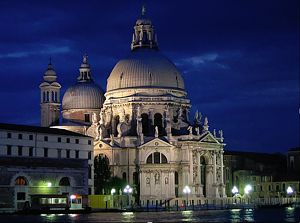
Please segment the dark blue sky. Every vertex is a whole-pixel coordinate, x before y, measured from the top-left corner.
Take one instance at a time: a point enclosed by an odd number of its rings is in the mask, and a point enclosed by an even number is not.
[[[173,1],[169,0],[135,1],[116,0],[104,1],[76,1],[72,0],[32,1],[0,0],[0,75],[1,79],[0,86],[1,107],[0,122],[38,125],[40,120],[39,87],[50,56],[52,60],[60,82],[63,86],[62,93],[69,86],[75,82],[83,54],[87,52],[95,81],[105,89],[107,77],[117,61],[129,53],[134,22],[140,16],[141,4],[145,3],[148,17],[152,20],[157,32],[160,50],[175,63],[182,72],[189,98],[192,102],[192,113],[197,109],[209,117],[209,124],[211,128],[223,129],[227,145],[226,149],[247,151],[270,152],[286,152],[288,148],[299,146],[299,4],[297,0],[253,0],[233,1],[227,0],[201,1],[195,0]]]

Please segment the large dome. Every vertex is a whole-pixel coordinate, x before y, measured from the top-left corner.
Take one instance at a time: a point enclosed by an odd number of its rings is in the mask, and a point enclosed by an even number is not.
[[[62,106],[63,110],[74,109],[99,109],[101,108],[104,101],[103,91],[102,90],[99,86],[92,82],[80,82],[74,85],[69,88],[68,88],[63,97],[62,104]]]
[[[169,88],[180,89],[184,90],[184,82],[181,75],[179,71],[173,63],[168,59],[156,50],[143,48],[145,49],[139,49],[131,52],[130,56],[126,59],[121,60],[116,64],[111,73],[107,81],[107,91],[110,91],[118,89],[129,88],[152,87],[161,88]]]

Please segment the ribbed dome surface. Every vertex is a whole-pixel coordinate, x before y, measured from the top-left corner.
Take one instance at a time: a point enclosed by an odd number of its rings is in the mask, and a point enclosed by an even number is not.
[[[62,106],[63,110],[72,109],[99,109],[101,108],[104,101],[103,91],[99,86],[92,82],[80,82],[74,85],[69,88],[68,88],[63,97],[62,104]]]
[[[126,59],[124,59],[118,62],[113,69],[107,81],[107,91],[125,88],[148,87],[160,87],[180,89],[184,90],[184,82],[180,73],[176,67],[172,62],[162,55],[157,51],[150,49],[139,49],[130,53],[132,54]]]

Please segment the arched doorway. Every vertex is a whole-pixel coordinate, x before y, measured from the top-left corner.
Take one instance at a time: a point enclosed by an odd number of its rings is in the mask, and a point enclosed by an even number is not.
[[[141,115],[142,121],[142,133],[146,136],[150,135],[149,134],[149,118],[148,114],[144,113]]]
[[[158,131],[159,135],[163,135],[163,128],[162,115],[160,113],[156,113],[154,116],[154,127],[156,126],[158,127]]]
[[[23,176],[20,176],[15,179],[15,199],[16,209],[19,210],[23,209],[26,201],[27,200],[28,188],[28,184],[29,184],[27,179]]]
[[[200,159],[201,169],[200,167],[201,175],[201,182],[203,190],[203,194],[206,198],[206,162],[204,157],[202,155]]]
[[[67,177],[62,177],[59,182],[60,192],[63,194],[67,194],[71,193],[70,182],[69,178]]]

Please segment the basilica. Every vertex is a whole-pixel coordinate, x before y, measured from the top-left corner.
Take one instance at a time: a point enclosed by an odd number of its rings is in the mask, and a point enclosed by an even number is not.
[[[60,101],[60,90],[61,86],[57,81],[57,76],[51,63],[48,66],[40,86],[41,92],[41,125],[45,127],[59,128],[94,137],[94,157],[100,154],[108,157],[112,174],[126,180],[128,184],[132,186],[142,202],[162,200],[171,200],[185,196],[183,190],[187,185],[190,189],[190,198],[226,198],[223,172],[224,167],[223,163],[224,141],[222,129],[210,131],[208,117],[202,117],[201,113],[190,114],[191,105],[181,73],[175,65],[159,51],[156,32],[152,23],[143,13],[135,23],[132,36],[131,51],[128,57],[117,62],[108,77],[105,92],[94,82],[87,55],[83,57],[76,83],[68,88]]]

